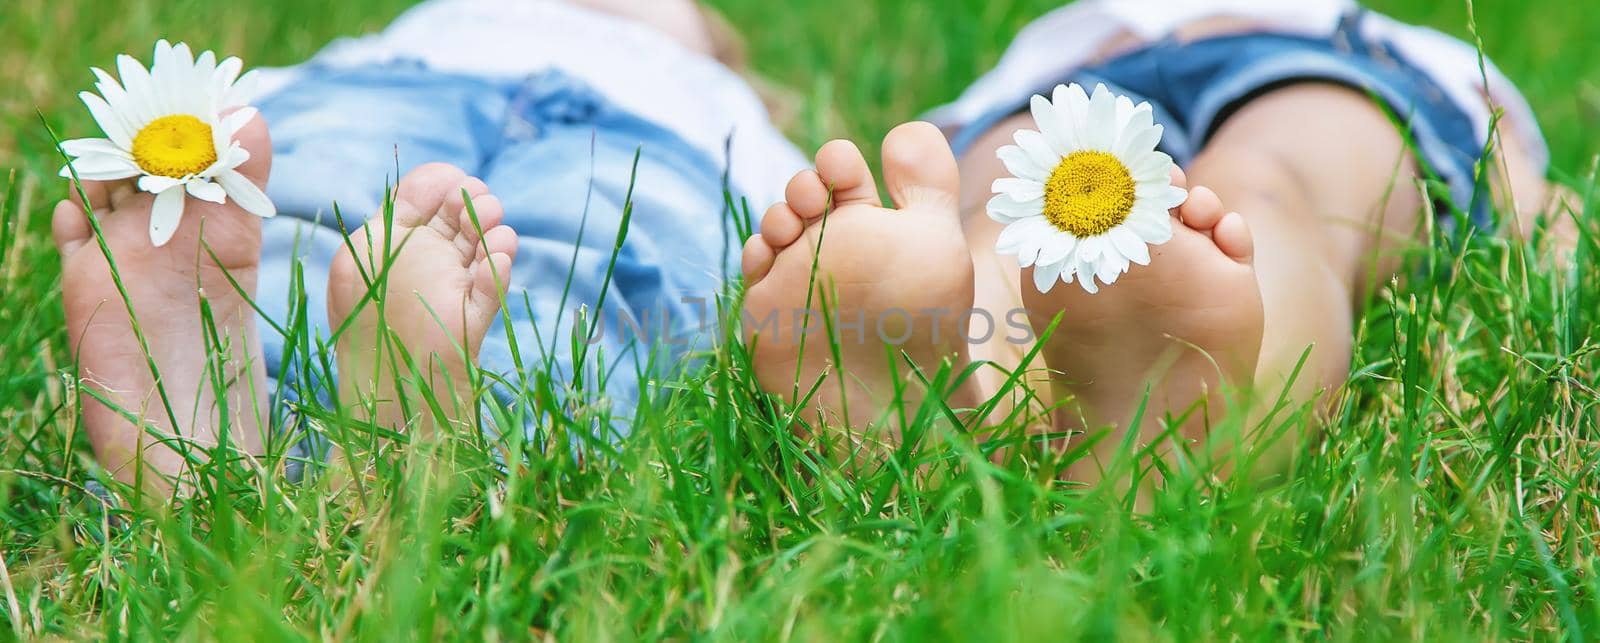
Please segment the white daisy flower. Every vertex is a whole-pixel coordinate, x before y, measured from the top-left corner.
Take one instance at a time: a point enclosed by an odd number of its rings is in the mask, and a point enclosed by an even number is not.
[[[1185,202],[1187,191],[1171,184],[1172,157],[1155,150],[1164,129],[1153,123],[1152,109],[1147,102],[1135,106],[1129,98],[1115,95],[1101,84],[1090,98],[1080,85],[1057,86],[1051,100],[1035,95],[1030,108],[1040,131],[1020,130],[1014,135],[1015,145],[1002,147],[997,154],[1013,176],[993,183],[994,198],[987,204],[990,217],[1006,226],[997,243],[997,252],[1017,255],[1022,268],[1034,267],[1034,284],[1042,294],[1050,291],[1058,281],[1072,283],[1075,279],[1086,292],[1097,293],[1099,282],[1110,286],[1134,264],[1149,265],[1149,246],[1167,243],[1173,235],[1169,210]]]
[[[138,177],[137,188],[156,195],[150,222],[150,239],[158,247],[170,241],[182,218],[186,196],[221,204],[231,197],[242,208],[263,218],[276,215],[275,207],[263,192],[236,169],[250,158],[234,135],[256,115],[256,109],[246,106],[254,74],[240,75],[243,63],[236,57],[219,62],[210,50],[194,57],[186,44],[171,45],[164,39],[155,45],[154,62],[148,70],[132,56],[122,55],[117,59],[120,83],[100,68],[94,68],[99,95],[82,91],[80,97],[107,138],[69,140],[62,143],[62,150],[73,159],[60,176],[90,181],[109,181]]]

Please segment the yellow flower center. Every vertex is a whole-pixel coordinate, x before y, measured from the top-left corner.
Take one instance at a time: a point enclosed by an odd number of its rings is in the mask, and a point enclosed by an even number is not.
[[[1135,205],[1136,185],[1129,170],[1112,154],[1099,151],[1079,151],[1064,157],[1046,181],[1044,215],[1054,226],[1079,238],[1097,236],[1107,232],[1127,219]]]
[[[148,174],[180,179],[200,173],[216,162],[218,158],[213,139],[213,132],[210,126],[196,117],[188,115],[168,115],[152,121],[137,133],[132,144],[132,154],[137,165]]]

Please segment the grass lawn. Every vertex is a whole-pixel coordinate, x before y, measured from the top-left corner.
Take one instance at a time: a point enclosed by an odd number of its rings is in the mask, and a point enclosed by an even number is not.
[[[1218,476],[1206,466],[1172,467],[1146,507],[1111,486],[1087,489],[1053,481],[1061,459],[1023,448],[992,465],[985,446],[921,413],[909,431],[922,438],[878,466],[820,456],[755,395],[742,348],[719,347],[705,368],[674,379],[624,444],[570,446],[595,411],[555,408],[531,443],[491,445],[475,432],[382,447],[367,470],[297,485],[225,462],[205,467],[209,491],[164,509],[108,507],[85,487],[97,474],[75,410],[79,400],[57,292],[57,259],[48,237],[50,205],[65,193],[39,112],[66,137],[91,135],[92,123],[74,96],[120,51],[146,55],[157,36],[243,56],[250,65],[294,64],[335,36],[380,28],[410,0],[8,0],[0,24],[0,432],[0,638],[525,638],[908,639],[1535,639],[1600,637],[1600,397],[1596,341],[1600,323],[1600,223],[1589,215],[1576,273],[1560,275],[1522,244],[1480,238],[1459,251],[1417,249],[1412,278],[1381,293],[1360,325],[1351,378],[1325,421],[1292,406],[1254,426],[1237,417],[1217,429],[1270,437],[1314,433],[1284,476],[1263,483]],[[712,0],[750,39],[756,69],[802,98],[790,132],[804,146],[847,135],[871,149],[890,126],[952,97],[996,59],[1013,32],[1057,3],[1047,0]],[[1600,12],[1583,0],[1484,1],[1474,11],[1485,50],[1528,92],[1554,148],[1555,177],[1576,187],[1596,213],[1594,169],[1600,146]],[[1466,37],[1469,8],[1456,0],[1381,0],[1377,8]],[[318,417],[332,436],[360,436],[357,425],[331,409]]]

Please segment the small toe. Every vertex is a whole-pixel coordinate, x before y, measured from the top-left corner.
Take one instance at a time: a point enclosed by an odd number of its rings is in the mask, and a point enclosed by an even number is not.
[[[960,186],[960,179],[956,160],[944,135],[932,124],[924,122],[913,122],[898,126],[886,136],[882,152],[886,185],[893,203],[903,208],[915,203],[931,202],[953,206],[957,202]],[[957,214],[952,207],[951,214]]]
[[[483,193],[471,198],[471,208],[463,207],[459,216],[459,225],[462,232],[475,242],[479,239],[479,232],[489,230],[501,225],[504,220],[504,209],[499,199],[491,194]]]
[[[778,203],[771,207],[763,217],[760,228],[760,236],[764,238],[766,243],[781,248],[786,247],[798,240],[804,228],[804,224],[800,218],[787,203]]]
[[[785,190],[786,203],[797,216],[807,220],[819,217],[828,211],[830,194],[821,177],[815,170],[804,170],[791,179]]]
[[[509,282],[510,273],[513,263],[513,257],[506,253],[497,253],[490,255],[486,261],[477,262],[474,268],[474,289],[477,294],[497,303],[505,293]]]
[[[503,225],[489,229],[485,232],[479,253],[488,255],[503,254],[514,258],[517,252],[520,240],[514,229]]]
[[[1246,221],[1241,214],[1234,212],[1221,217],[1213,229],[1212,234],[1214,242],[1226,255],[1240,262],[1247,263],[1251,262],[1253,258],[1253,236]]]
[[[840,139],[829,142],[818,151],[816,158],[817,171],[832,197],[834,208],[857,204],[880,206],[882,202],[877,190],[876,181],[860,149],[852,142]]]
[[[64,256],[72,254],[82,247],[92,238],[93,230],[83,208],[71,200],[62,200],[55,207],[52,219],[52,235],[59,252]]]
[[[1220,199],[1215,192],[1205,186],[1198,186],[1190,189],[1188,198],[1178,209],[1180,218],[1185,225],[1195,230],[1205,232],[1215,227],[1225,213]]]
[[[760,234],[750,237],[745,246],[742,255],[742,271],[747,286],[752,285],[764,278],[770,272],[776,257],[776,252]]]

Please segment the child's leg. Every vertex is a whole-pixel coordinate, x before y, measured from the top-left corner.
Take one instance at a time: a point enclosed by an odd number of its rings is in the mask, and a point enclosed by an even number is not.
[[[103,254],[77,195],[57,205],[53,223],[54,238],[63,260],[62,287],[69,343],[81,371],[83,422],[97,457],[121,482],[169,489],[186,470],[186,457],[203,462],[225,435],[231,454],[246,457],[262,454],[269,391],[255,313],[248,302],[255,294],[262,241],[262,220],[231,201],[220,205],[189,197],[178,231],[165,246],[152,247],[149,232],[153,195],[136,190],[132,180],[83,183],[112,259]],[[238,134],[251,159],[238,170],[261,186],[266,184],[273,155],[265,124],[258,118]],[[128,296],[124,299],[112,277],[111,260]]]
[[[1252,101],[1225,123],[1191,166],[1192,179],[1210,185],[1229,205],[1244,214],[1257,238],[1257,268],[1267,312],[1261,363],[1257,371],[1257,392],[1268,397],[1282,392],[1296,363],[1309,348],[1309,359],[1299,379],[1292,384],[1293,399],[1305,401],[1344,382],[1348,374],[1356,306],[1367,291],[1390,280],[1403,265],[1399,251],[1418,242],[1423,208],[1416,162],[1389,117],[1367,97],[1339,86],[1306,84],[1283,89]]]

